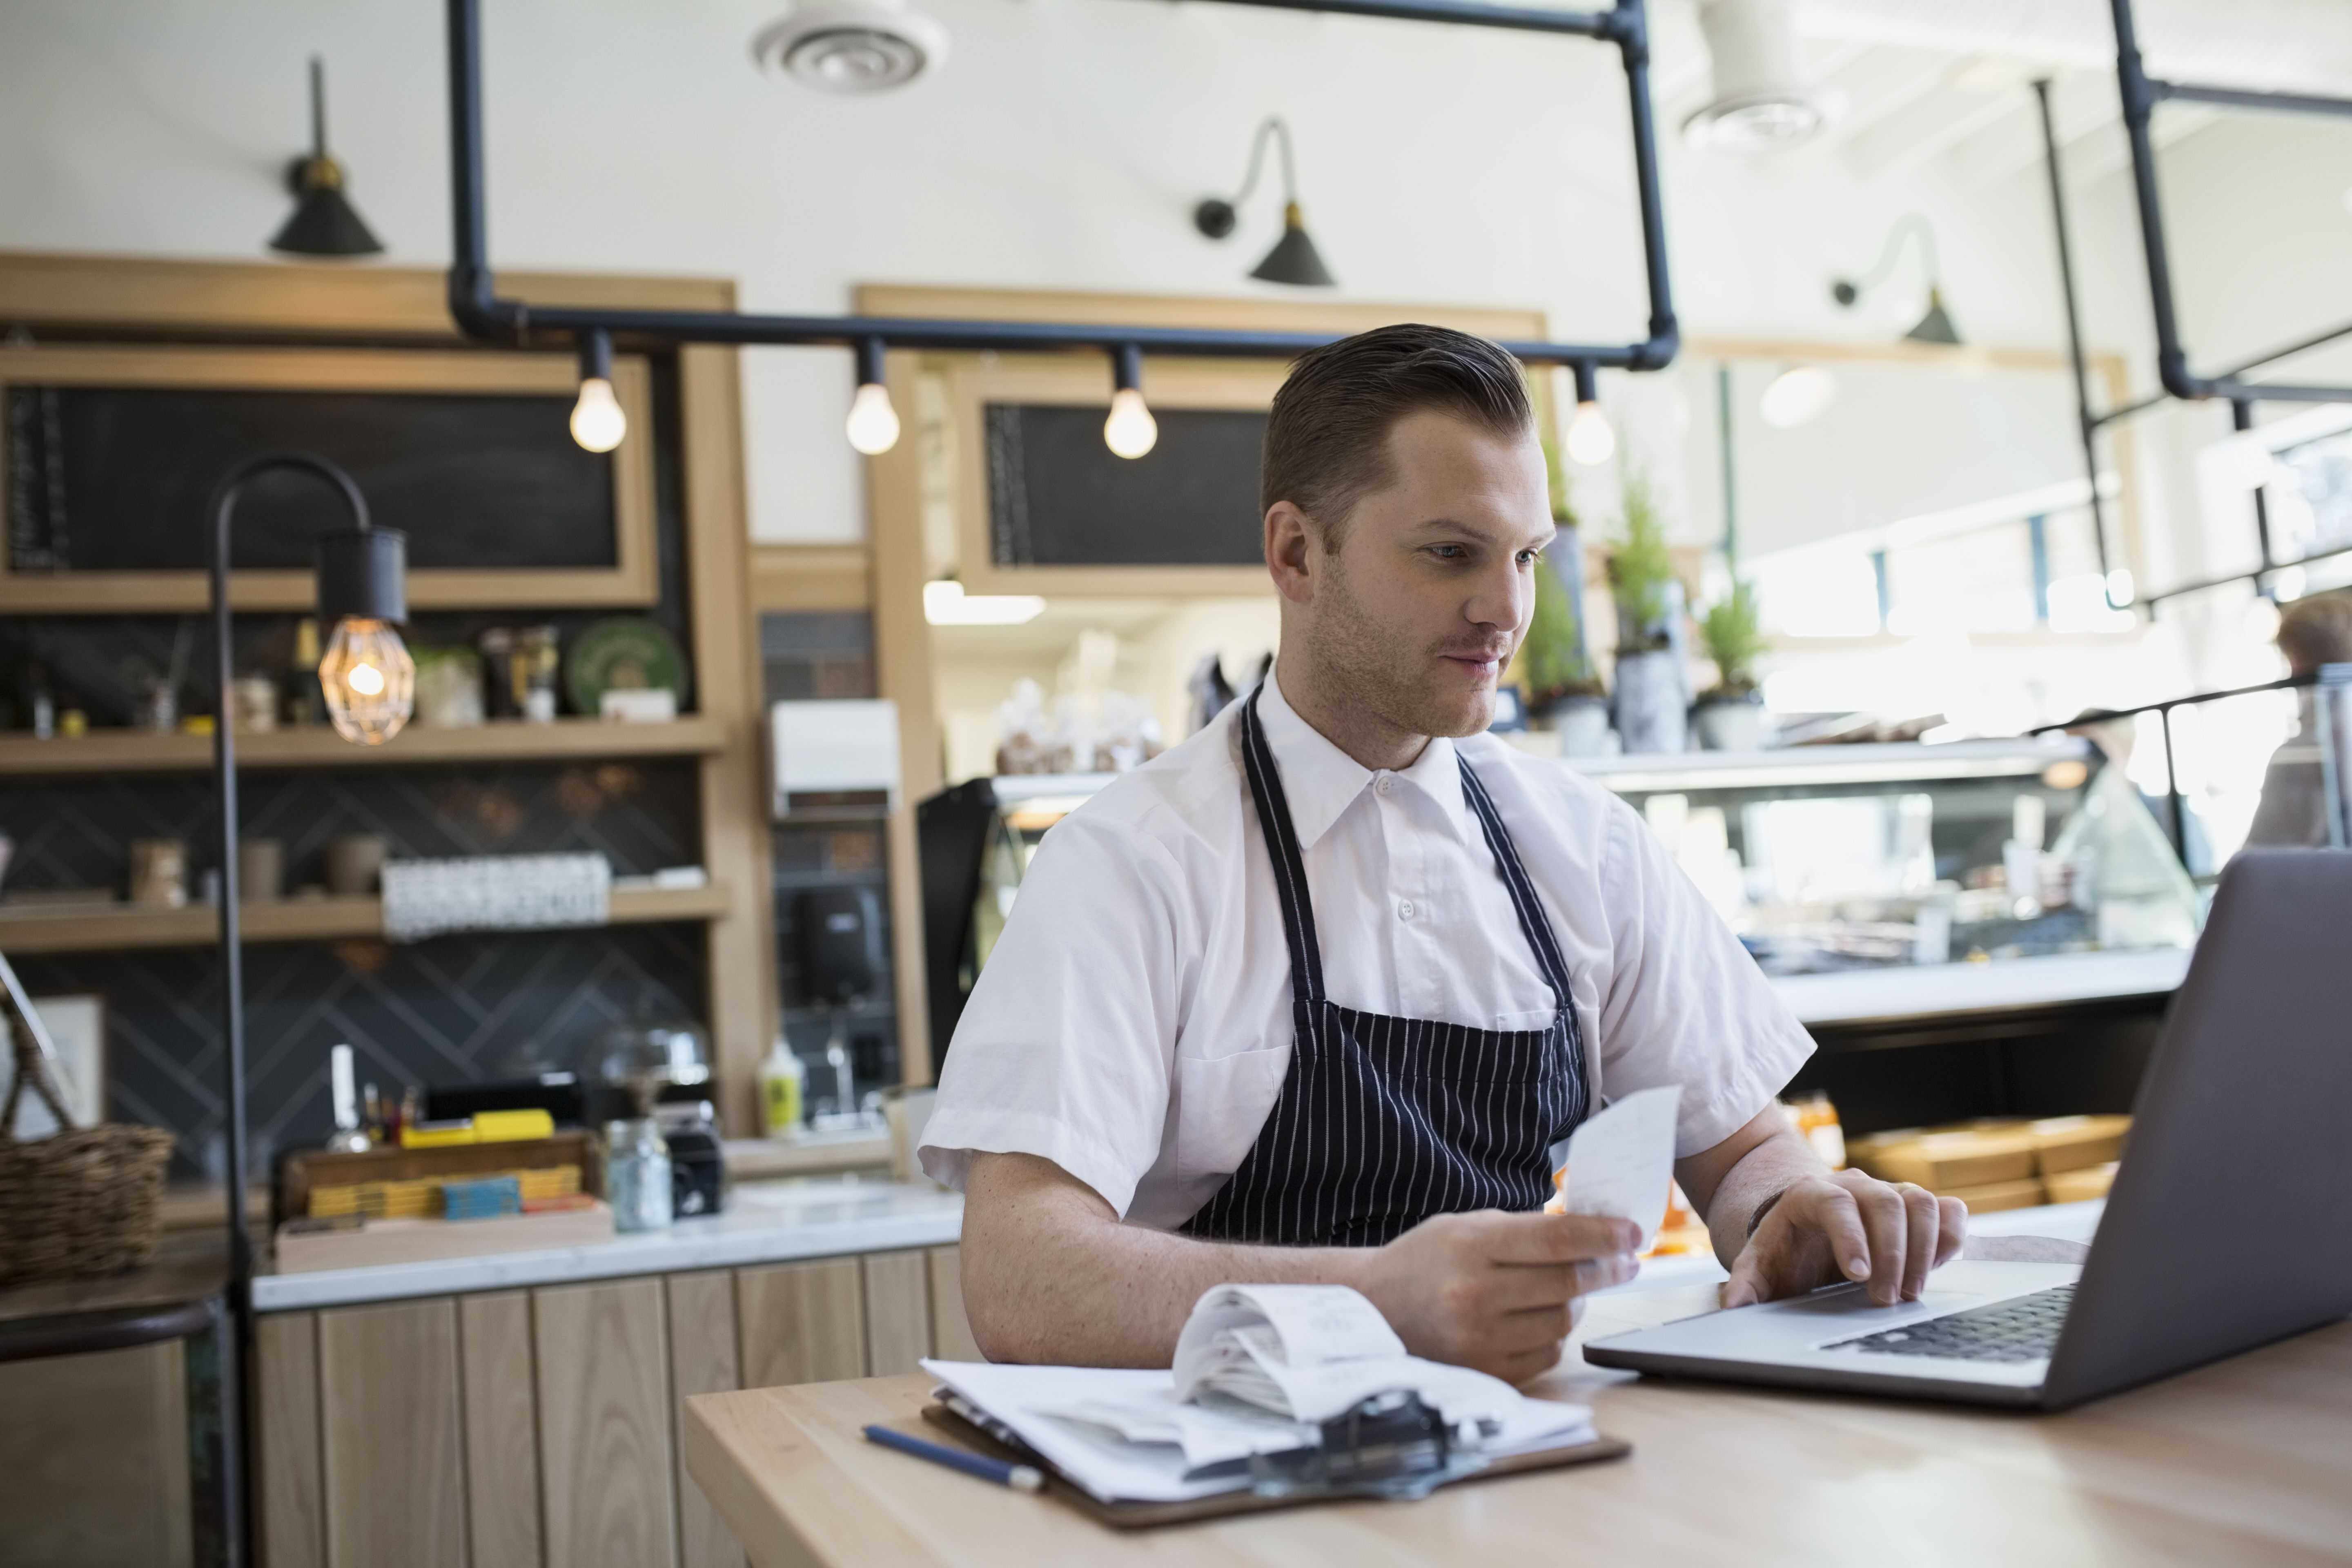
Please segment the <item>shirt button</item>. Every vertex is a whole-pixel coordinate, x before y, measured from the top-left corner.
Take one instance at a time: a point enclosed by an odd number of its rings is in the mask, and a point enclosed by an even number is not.
[[[1412,918],[1415,913],[1415,906],[1412,900],[1402,900],[1398,907],[1398,913],[1400,918],[1409,920]]]
[[[1381,774],[1375,779],[1374,787],[1377,793],[1384,796],[1391,793],[1392,781],[1389,775]]]

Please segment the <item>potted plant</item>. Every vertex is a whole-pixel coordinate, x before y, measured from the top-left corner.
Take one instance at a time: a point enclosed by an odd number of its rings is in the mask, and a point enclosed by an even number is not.
[[[1626,752],[1680,752],[1687,748],[1688,691],[1674,630],[1683,609],[1683,588],[1675,575],[1664,529],[1643,476],[1629,471],[1623,481],[1623,523],[1609,555],[1608,569],[1617,612],[1619,631],[1615,673],[1615,721]]]
[[[1560,533],[1553,547],[1536,566],[1536,598],[1517,667],[1530,723],[1560,734],[1562,755],[1594,755],[1605,752],[1609,725],[1606,691],[1589,661],[1581,606],[1581,557],[1578,521],[1567,497],[1565,473],[1549,439],[1543,444],[1549,475],[1551,515]]]
[[[1756,593],[1750,583],[1736,579],[1728,595],[1709,607],[1699,622],[1700,640],[1717,668],[1717,684],[1698,697],[1691,714],[1703,747],[1716,751],[1752,751],[1760,747],[1763,726],[1762,700],[1754,674],[1755,661],[1768,645],[1761,630]]]

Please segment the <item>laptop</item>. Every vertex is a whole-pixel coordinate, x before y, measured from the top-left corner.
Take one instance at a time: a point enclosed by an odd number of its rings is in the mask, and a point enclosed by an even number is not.
[[[1876,1308],[1859,1285],[1835,1285],[1800,1298],[1717,1312],[1587,1343],[1587,1363],[1650,1373],[2044,1409],[2062,1409],[2352,1316],[2352,851],[2247,851],[2231,862],[2142,1083],[2124,1158],[2086,1258],[2079,1265],[1961,1260],[1934,1271],[1921,1301]]]

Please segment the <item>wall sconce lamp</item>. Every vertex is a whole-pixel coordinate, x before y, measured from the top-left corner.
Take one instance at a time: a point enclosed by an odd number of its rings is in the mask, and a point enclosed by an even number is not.
[[[1238,194],[1229,201],[1216,197],[1204,198],[1194,207],[1193,221],[1201,234],[1220,241],[1233,234],[1237,223],[1237,209],[1252,195],[1260,174],[1268,139],[1279,142],[1285,200],[1283,236],[1249,276],[1266,281],[1303,287],[1336,287],[1336,281],[1304,227],[1302,211],[1297,195],[1292,144],[1286,122],[1278,116],[1270,116],[1257,128],[1244,179]]]
[[[1905,239],[1916,237],[1927,281],[1927,309],[1918,321],[1902,335],[1908,341],[1951,345],[1962,342],[1940,294],[1940,273],[1931,224],[1921,215],[1910,214],[1896,222],[1876,263],[1861,279],[1840,278],[1832,282],[1832,297],[1840,307],[1852,308],[1887,279],[1899,260]]]
[[[287,174],[288,187],[299,199],[296,210],[269,242],[270,248],[288,254],[318,257],[352,257],[380,253],[383,247],[344,195],[344,170],[328,153],[322,60],[314,55],[310,61],[312,133],[312,150],[309,155],[292,160]]]
[[[1616,442],[1613,429],[1597,401],[1597,371],[1591,362],[1578,362],[1572,366],[1577,404],[1565,435],[1565,450],[1571,460],[1582,466],[1596,466],[1605,462],[1615,453]]]

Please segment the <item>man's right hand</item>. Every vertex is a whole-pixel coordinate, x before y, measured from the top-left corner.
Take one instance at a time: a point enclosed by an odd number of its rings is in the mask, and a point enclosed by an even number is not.
[[[1387,1319],[1412,1353],[1469,1367],[1519,1384],[1558,1363],[1561,1341],[1571,1331],[1583,1294],[1633,1278],[1638,1229],[1628,1220],[1581,1215],[1488,1210],[1433,1216],[1369,1255],[1359,1288]]]

